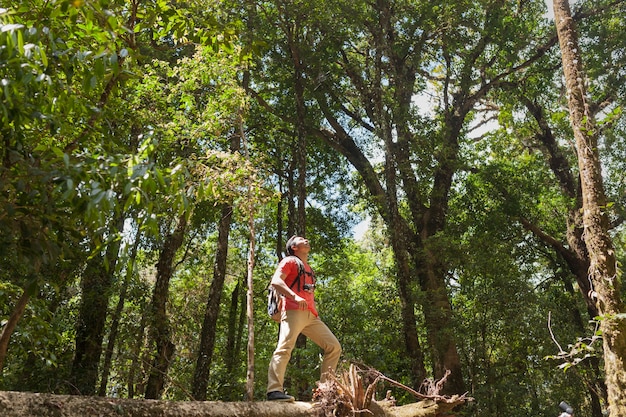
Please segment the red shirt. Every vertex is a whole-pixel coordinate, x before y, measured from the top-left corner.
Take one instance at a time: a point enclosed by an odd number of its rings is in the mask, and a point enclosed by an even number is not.
[[[305,262],[300,260],[304,265],[304,271],[300,278],[298,283],[293,284],[297,277],[299,268],[298,261],[294,256],[287,256],[279,263],[278,270],[286,275],[285,280],[286,285],[290,287],[295,293],[303,298],[307,301],[308,309],[311,312],[317,317],[319,316],[315,306],[314,291],[310,290],[308,291],[304,289],[304,284],[315,285],[315,279],[311,267]],[[295,301],[285,297],[285,301],[284,306],[285,310],[299,310],[298,303]]]

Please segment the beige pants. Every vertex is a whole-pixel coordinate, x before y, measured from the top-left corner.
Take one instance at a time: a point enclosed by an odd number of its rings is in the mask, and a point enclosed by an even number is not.
[[[325,379],[325,374],[330,370],[335,371],[342,351],[339,341],[321,319],[309,311],[295,310],[288,310],[282,313],[278,344],[271,359],[268,370],[268,383],[267,392],[278,391],[283,391],[285,372],[298,336],[301,333],[322,348],[324,352],[320,379],[322,383]]]

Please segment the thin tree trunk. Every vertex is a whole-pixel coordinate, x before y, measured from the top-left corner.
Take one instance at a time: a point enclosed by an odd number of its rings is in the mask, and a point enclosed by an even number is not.
[[[291,158],[286,175],[287,177],[287,185],[288,189],[287,196],[287,236],[289,237],[297,233],[297,218],[295,214],[296,212],[296,205],[294,196],[296,188],[295,183],[295,164],[296,158],[292,152]],[[285,250],[282,247],[281,250]]]
[[[173,263],[176,253],[183,243],[187,224],[186,213],[179,217],[177,226],[173,233],[167,236],[163,245],[157,264],[157,273],[151,305],[152,319],[151,327],[152,333],[151,339],[154,344],[155,354],[146,387],[145,394],[145,399],[159,399],[162,395],[170,363],[175,351],[175,346],[170,339],[170,327],[166,307],[169,296],[169,284],[174,272]]]
[[[233,207],[229,204],[223,204],[218,229],[218,239],[212,280],[207,302],[201,333],[200,342],[193,381],[192,395],[195,400],[204,401],[207,397],[207,390],[212,359],[215,343],[215,338],[222,294],[226,273],[226,269],[228,250],[229,235],[231,223]]]
[[[252,402],[254,398],[255,362],[254,352],[255,346],[254,309],[254,282],[253,278],[255,254],[256,236],[254,221],[255,221],[254,190],[251,182],[248,186],[248,203],[246,208],[249,228],[249,245],[247,269],[247,288],[246,307],[248,330],[247,357],[246,394],[247,401]],[[244,122],[241,112],[239,115],[239,122],[240,142],[243,147],[245,158],[250,163],[247,142],[244,127]],[[247,89],[248,79],[244,77],[244,85]],[[246,71],[246,75],[250,74]]]
[[[283,221],[283,197],[282,181],[280,181],[280,197],[277,204],[276,221],[276,251],[277,259],[280,260],[282,251],[284,250],[283,239],[283,228],[284,230]]]
[[[297,182],[297,224],[296,233],[303,237],[306,237],[306,199],[307,189],[306,185],[307,167],[307,141],[305,129],[306,123],[306,111],[303,94],[304,90],[303,81],[300,72],[300,65],[296,65],[295,84],[296,92],[297,130],[297,144],[296,153],[298,173]],[[294,60],[299,59],[294,56]]]
[[[307,161],[306,107],[304,97],[305,86],[303,77],[304,75],[304,67],[296,38],[299,35],[295,31],[300,25],[286,25],[289,48],[293,65],[294,96],[296,105],[296,124],[297,144],[295,148],[295,157],[298,175],[296,183],[296,192],[297,200],[296,213],[290,213],[296,218],[296,226],[295,233],[306,238],[306,198],[307,190],[306,183]],[[296,351],[294,355],[295,366],[299,368],[303,366],[302,350],[306,347],[307,338],[302,334],[297,336],[296,345]],[[303,398],[307,395],[308,387],[308,381],[301,377],[296,383],[296,389],[299,398]]]
[[[415,311],[415,302],[411,284],[413,275],[410,263],[411,239],[407,238],[409,231],[399,211],[397,182],[398,162],[395,150],[394,136],[382,100],[382,93],[378,92],[375,97],[377,119],[380,124],[379,129],[379,136],[385,140],[385,181],[387,188],[386,197],[388,210],[387,225],[391,236],[391,240],[397,271],[398,290],[401,302],[401,310],[405,343],[411,365],[413,387],[418,390],[426,376],[424,358],[417,333]],[[381,57],[377,56],[377,68],[381,69]],[[378,38],[379,43],[384,43],[382,34]],[[377,86],[382,82],[379,79]]]
[[[590,256],[589,276],[593,285],[592,289],[598,310],[601,316],[600,326],[603,336],[604,362],[608,395],[608,408],[610,417],[626,417],[626,322],[625,309],[620,295],[621,285],[617,272],[616,258],[609,232],[609,223],[598,148],[598,128],[593,115],[588,109],[586,88],[579,43],[568,0],[554,0],[554,12],[568,94],[568,104],[577,150],[583,200],[583,217],[585,242]]]
[[[378,51],[375,58],[376,66],[376,87],[371,93],[374,105],[373,110],[376,120],[379,137],[385,141],[385,170],[386,197],[388,212],[386,223],[391,236],[391,243],[396,263],[399,297],[400,295],[404,338],[407,352],[411,365],[413,387],[418,390],[426,377],[423,352],[417,333],[415,311],[415,301],[412,282],[416,275],[411,265],[411,254],[416,249],[412,247],[411,231],[401,214],[398,201],[398,175],[402,176],[402,160],[407,157],[401,152],[401,144],[408,138],[404,137],[399,138],[400,144],[396,144],[394,129],[402,131],[402,127],[409,121],[403,118],[401,108],[409,103],[399,101],[390,113],[385,104],[384,92],[382,91],[384,66],[383,61],[389,56],[393,56],[393,50],[389,46],[387,37],[390,32],[391,12],[388,2],[375,2],[381,19],[379,31],[373,32]],[[401,95],[399,91],[402,87],[397,84],[408,83],[407,89],[412,90],[411,80],[406,79],[405,74],[401,75],[397,74],[400,78],[394,88],[394,94]],[[393,58],[394,70],[399,71],[399,63]]]

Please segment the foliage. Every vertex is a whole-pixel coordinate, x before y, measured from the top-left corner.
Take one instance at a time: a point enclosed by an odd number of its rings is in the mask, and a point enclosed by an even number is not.
[[[164,397],[175,400],[188,400],[201,324],[213,269],[220,202],[234,206],[226,279],[208,391],[211,401],[243,399],[246,379],[245,275],[248,243],[247,218],[253,208],[258,242],[254,288],[256,398],[264,397],[264,374],[277,337],[277,326],[266,317],[264,291],[277,261],[276,242],[293,229],[298,125],[296,79],[302,81],[307,149],[307,235],[313,243],[311,263],[317,274],[319,311],[343,344],[345,362],[359,361],[408,386],[412,378],[403,340],[397,272],[389,233],[362,178],[348,160],[319,135],[330,127],[324,111],[334,114],[381,178],[386,174],[381,120],[406,127],[412,139],[405,150],[418,192],[411,194],[403,176],[384,187],[398,186],[400,212],[418,235],[424,218],[411,217],[411,206],[428,207],[438,159],[445,151],[450,108],[468,95],[479,97],[462,122],[445,227],[426,242],[445,267],[445,283],[453,309],[453,327],[467,387],[476,401],[465,410],[468,415],[556,415],[561,399],[574,404],[579,415],[591,415],[587,385],[598,376],[587,366],[597,353],[587,341],[595,326],[576,320],[586,313],[570,270],[560,255],[521,225],[525,219],[558,241],[566,241],[568,211],[577,203],[556,180],[549,157],[537,136],[541,127],[525,100],[539,107],[575,177],[577,168],[555,50],[550,43],[553,30],[542,1],[509,2],[477,1],[435,2],[416,1],[350,2],[170,2],[27,0],[0,10],[0,319],[4,325],[24,289],[32,290],[32,298],[12,338],[0,389],[62,392],[71,370],[82,276],[86,262],[121,239],[120,263],[116,266],[109,304],[111,312],[122,295],[130,236],[139,235],[138,254],[128,283],[107,391],[109,396],[141,396],[151,352],[146,349],[148,310],[158,246],[179,214],[190,217],[190,227],[175,262],[168,307],[172,340],[176,348]],[[624,5],[582,1],[579,25],[593,103],[602,125],[601,150],[616,250],[623,264],[624,171]],[[296,352],[288,373],[287,390],[311,396],[319,369],[319,349],[310,342]],[[400,112],[392,57],[416,72],[409,113]],[[384,6],[395,12],[393,49],[385,50],[379,31]],[[362,212],[370,217],[370,231],[357,243],[349,232]],[[424,311],[416,304],[416,329],[422,345],[428,344]],[[376,119],[369,106],[378,93],[384,118]],[[230,152],[232,141],[242,140],[241,122],[244,128],[246,151]],[[415,280],[410,291],[418,300],[426,297]],[[405,392],[393,391],[400,403],[414,400]],[[122,216],[123,230],[111,229],[112,220]],[[391,130],[391,146],[398,145],[398,130]],[[559,367],[577,351],[583,355]],[[380,386],[377,398],[393,387]],[[432,372],[432,359],[426,358],[427,371]]]

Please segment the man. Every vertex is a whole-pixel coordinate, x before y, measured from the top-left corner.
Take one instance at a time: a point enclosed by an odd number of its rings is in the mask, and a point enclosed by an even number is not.
[[[335,336],[319,317],[314,300],[315,278],[312,270],[307,262],[310,249],[309,240],[299,236],[293,236],[287,241],[286,250],[288,255],[279,264],[270,284],[283,296],[281,318],[278,343],[270,362],[268,372],[267,399],[273,401],[295,401],[294,397],[284,393],[283,385],[287,365],[299,334],[303,334],[323,349],[324,357],[322,364],[320,381],[325,382],[328,372],[335,372],[341,353],[341,345]],[[304,273],[298,273],[303,265]]]

